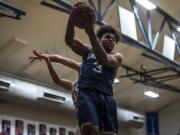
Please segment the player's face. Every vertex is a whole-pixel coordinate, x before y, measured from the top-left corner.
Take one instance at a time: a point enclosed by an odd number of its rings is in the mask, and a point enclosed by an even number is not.
[[[101,43],[103,47],[107,52],[111,52],[113,49],[116,43],[116,38],[114,34],[112,33],[107,33],[103,34],[103,35],[100,40]]]

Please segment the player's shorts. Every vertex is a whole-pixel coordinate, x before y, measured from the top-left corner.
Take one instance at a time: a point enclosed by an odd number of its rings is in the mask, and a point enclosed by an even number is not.
[[[79,123],[80,128],[82,129],[84,125],[90,124],[94,124],[99,126],[100,132],[117,133],[118,133],[117,111],[116,101],[113,98],[113,97],[106,94],[100,92],[87,89],[86,90],[81,88],[78,92],[77,105],[77,111]]]

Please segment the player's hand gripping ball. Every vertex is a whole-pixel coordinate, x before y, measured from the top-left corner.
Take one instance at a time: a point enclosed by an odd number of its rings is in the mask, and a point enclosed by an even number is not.
[[[85,28],[87,21],[92,21],[89,23],[91,23],[95,24],[96,20],[96,17],[95,12],[93,7],[92,7],[88,4],[84,2],[78,2],[78,3],[74,5],[72,10],[71,15],[75,20],[74,19],[75,25],[76,26],[79,28]]]

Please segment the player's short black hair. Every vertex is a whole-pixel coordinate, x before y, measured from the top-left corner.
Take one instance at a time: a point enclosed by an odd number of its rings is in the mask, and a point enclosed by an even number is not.
[[[120,39],[120,35],[116,29],[109,25],[103,25],[103,27],[102,25],[96,33],[97,36],[100,40],[102,36],[106,33],[110,33],[114,34],[116,39],[116,43],[118,43]]]

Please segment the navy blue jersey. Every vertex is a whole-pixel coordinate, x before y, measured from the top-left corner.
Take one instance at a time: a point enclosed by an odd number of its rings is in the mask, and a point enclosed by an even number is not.
[[[113,95],[112,89],[112,85],[114,81],[116,74],[117,73],[115,68],[110,68],[102,65],[98,62],[92,49],[88,49],[82,65],[79,79],[78,81],[78,85],[79,89],[83,88],[92,89],[98,91],[103,92],[109,95]]]

